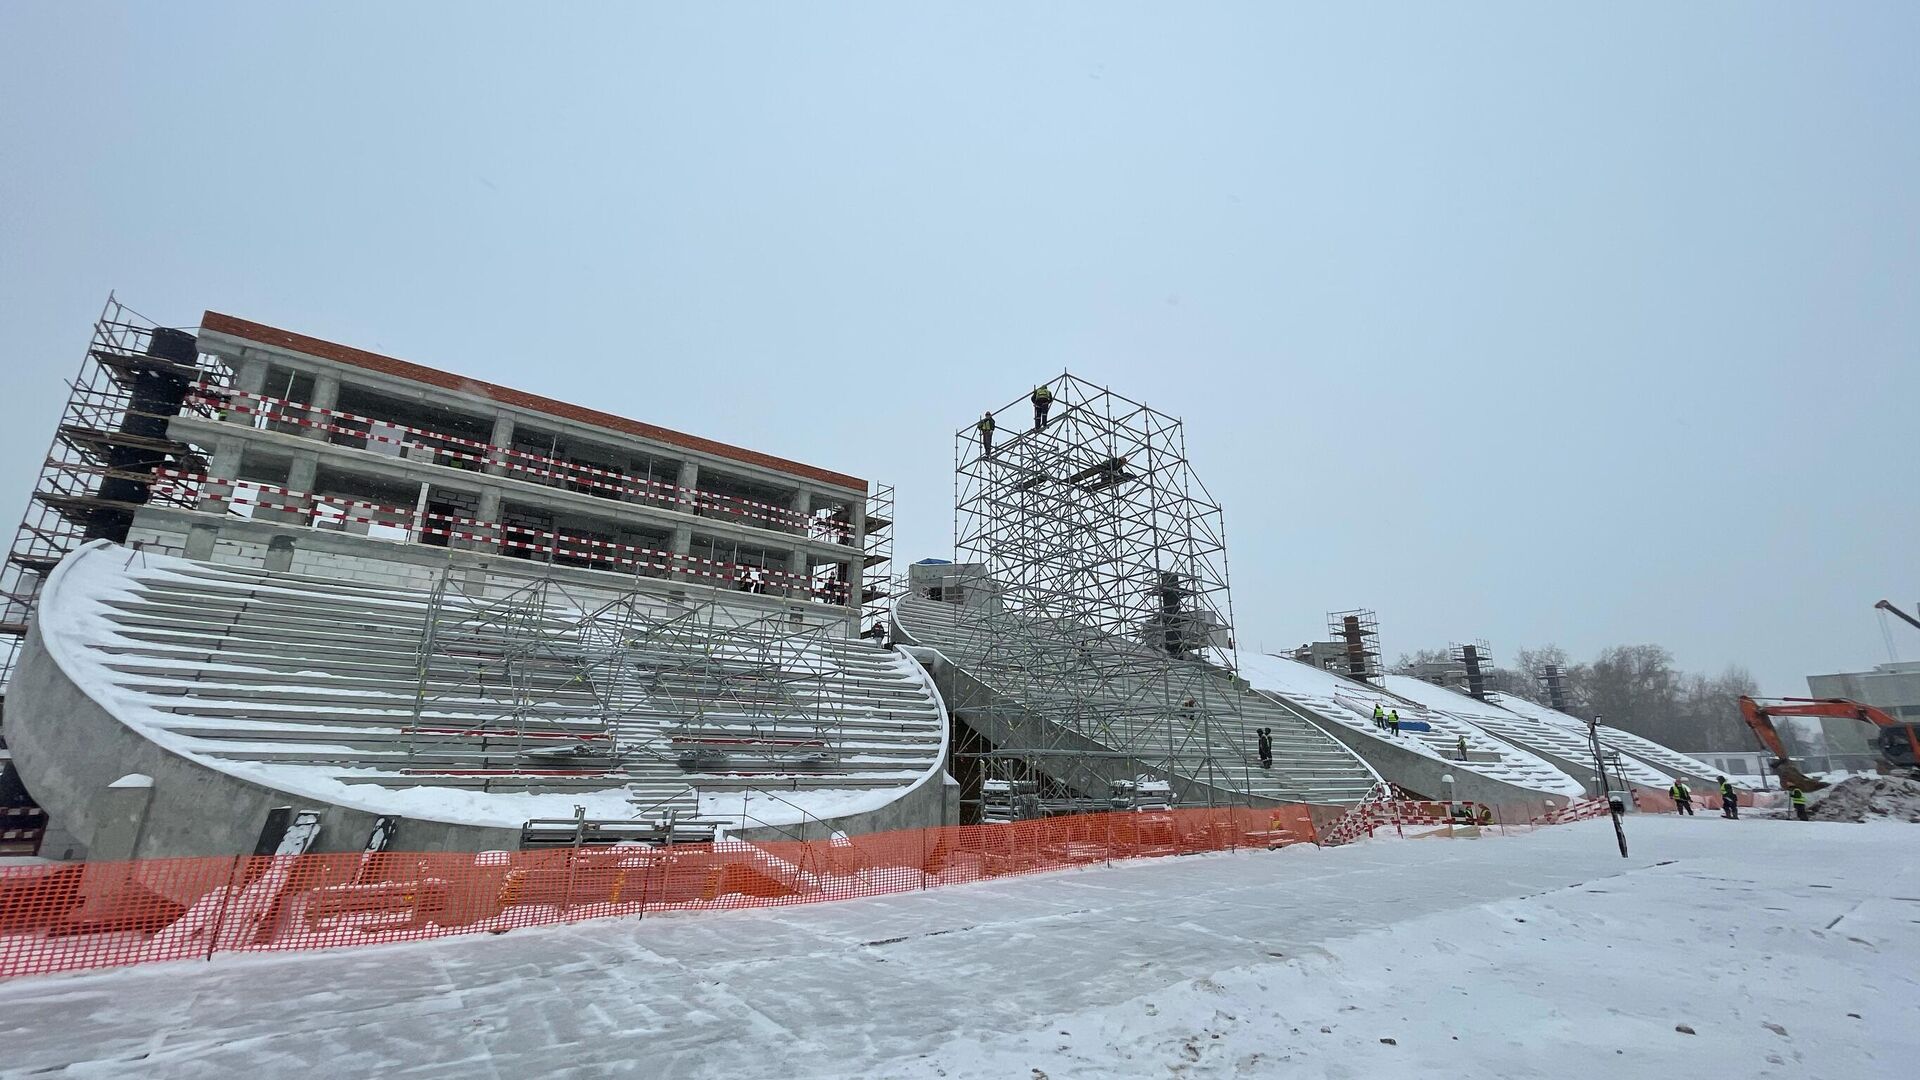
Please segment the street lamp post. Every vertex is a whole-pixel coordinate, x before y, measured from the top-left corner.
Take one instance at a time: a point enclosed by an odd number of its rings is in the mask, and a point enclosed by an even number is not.
[[[1623,826],[1624,802],[1615,796],[1608,780],[1597,729],[1602,716],[1596,712],[1589,724],[1590,744],[1594,759],[1595,773],[1601,797],[1606,799],[1615,830],[1620,853],[1623,858],[1628,858],[1628,847]]]

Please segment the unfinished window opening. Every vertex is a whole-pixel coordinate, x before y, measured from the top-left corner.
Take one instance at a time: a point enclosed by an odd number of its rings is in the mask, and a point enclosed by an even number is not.
[[[550,561],[548,550],[537,550],[551,547],[553,541],[554,515],[550,512],[516,503],[506,503],[502,510],[502,549],[504,554],[516,558],[542,562]]]
[[[312,374],[277,365],[271,365],[261,392],[266,398],[279,400],[248,403],[259,410],[254,417],[254,427],[289,434],[299,434],[325,422],[324,418],[310,416],[307,406],[313,396],[314,378]]]
[[[334,430],[328,441],[392,457],[403,457],[470,471],[484,471],[487,456],[483,448],[492,434],[492,420],[435,402],[408,400],[352,385],[341,386],[338,409],[367,419],[333,418]]]
[[[793,498],[792,491],[710,472],[702,469],[699,486],[700,513],[734,519],[753,527],[797,530],[789,508]]]
[[[663,578],[669,575],[672,569],[667,553],[671,544],[670,533],[640,529],[625,528],[620,531],[618,539],[620,543],[639,550],[622,552],[623,556],[634,560],[635,565],[621,568],[641,576]]]
[[[244,455],[234,478],[233,490],[227,505],[227,516],[247,519],[278,520],[279,514],[291,501],[282,491],[288,482],[292,458],[254,452]]]
[[[473,528],[472,521],[478,516],[479,494],[445,490],[435,487],[429,489],[425,518],[419,539],[420,543],[440,547],[449,547],[452,532],[470,532]]]
[[[316,528],[381,539],[404,540],[411,538],[420,492],[418,484],[350,473],[337,469],[322,467],[316,473],[312,517]]]
[[[851,546],[854,542],[854,535],[851,504],[844,501],[827,501],[815,503],[808,525],[808,537],[824,542],[844,546]]]

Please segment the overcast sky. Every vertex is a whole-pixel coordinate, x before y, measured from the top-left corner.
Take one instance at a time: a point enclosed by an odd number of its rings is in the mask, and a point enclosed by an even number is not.
[[[1853,670],[1888,658],[1874,600],[1920,601],[1920,507],[1914,418],[1920,384],[1920,4],[1285,5],[1281,4],[613,5],[591,9],[457,5],[92,5],[0,3],[0,360],[0,514],[21,508],[107,291],[162,323],[192,325],[208,307],[899,485],[903,558],[951,553],[951,430],[1063,368],[1185,418],[1194,465],[1225,506],[1241,647],[1284,648],[1319,635],[1328,609],[1376,607],[1387,654],[1484,636],[1503,660],[1518,646],[1557,642],[1582,659],[1610,643],[1662,642],[1690,669],[1749,665],[1769,692],[1804,693],[1808,671]],[[1901,627],[1903,656],[1920,659],[1920,634]]]

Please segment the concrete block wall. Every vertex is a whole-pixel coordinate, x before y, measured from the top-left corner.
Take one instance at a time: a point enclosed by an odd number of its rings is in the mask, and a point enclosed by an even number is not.
[[[150,527],[135,527],[129,530],[127,542],[129,546],[138,545],[144,550],[179,557],[185,557],[186,532]]]
[[[410,590],[428,591],[433,588],[439,575],[437,570],[430,567],[339,553],[306,549],[296,546],[289,571],[296,574]]]

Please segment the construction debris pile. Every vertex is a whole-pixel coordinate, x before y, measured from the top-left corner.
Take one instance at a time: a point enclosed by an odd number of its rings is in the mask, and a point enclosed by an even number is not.
[[[1872,820],[1890,820],[1920,823],[1920,781],[1897,777],[1852,777],[1835,786],[1810,809],[1811,819],[1822,821],[1862,822]]]

